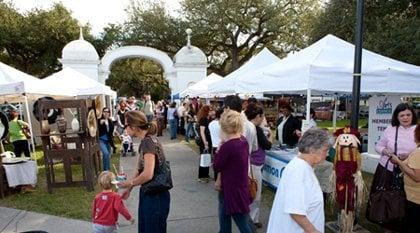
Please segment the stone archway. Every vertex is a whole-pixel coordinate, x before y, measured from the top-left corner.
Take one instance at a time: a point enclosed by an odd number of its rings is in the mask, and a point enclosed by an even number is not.
[[[167,54],[159,50],[153,48],[141,46],[125,46],[107,52],[101,60],[101,64],[99,66],[99,80],[101,83],[105,83],[105,80],[108,79],[110,72],[110,68],[113,63],[118,60],[128,58],[136,58],[140,57],[152,60],[158,63],[162,66],[163,70],[163,77],[167,79],[169,83],[169,87],[173,90],[176,85],[176,74],[173,61]]]

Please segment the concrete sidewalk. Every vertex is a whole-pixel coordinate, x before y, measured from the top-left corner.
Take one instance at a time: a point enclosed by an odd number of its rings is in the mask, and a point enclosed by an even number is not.
[[[79,232],[91,232],[91,223],[85,221],[70,219],[43,214],[36,213],[22,210],[18,210],[9,208],[0,207],[0,233],[13,233],[38,230],[39,231],[45,231],[50,233]]]
[[[199,159],[198,155],[183,142],[176,140],[170,140],[165,136],[159,138],[163,144],[165,153],[171,165],[174,187],[171,191],[171,205],[170,214],[168,220],[168,233],[213,233],[218,232],[217,196],[217,192],[213,190],[213,182],[206,183],[199,183],[197,180]],[[78,233],[91,232],[91,223],[84,221],[63,218],[42,214],[0,207],[0,233],[19,232],[34,230],[41,230],[53,233],[66,233],[64,232]],[[126,205],[137,221],[138,197],[138,192],[139,188],[135,188],[132,192],[130,198],[126,201]],[[136,164],[136,157],[123,157],[120,162],[130,177]],[[118,232],[127,233],[137,232],[137,224],[131,225],[121,216],[119,217],[120,225]],[[261,219],[264,227],[257,232],[265,232],[269,215],[270,207],[262,205]],[[232,223],[233,232],[238,232],[234,223]]]

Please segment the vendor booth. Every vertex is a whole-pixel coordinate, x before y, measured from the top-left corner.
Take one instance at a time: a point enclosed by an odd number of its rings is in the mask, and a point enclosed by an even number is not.
[[[297,94],[307,94],[307,112],[309,112],[312,95],[337,94],[351,93],[353,82],[354,46],[351,44],[332,35],[327,36],[306,48],[264,68],[256,69],[243,74],[236,78],[233,93],[256,93]],[[363,49],[362,56],[361,93],[378,96],[389,95],[398,102],[401,95],[416,95],[420,94],[418,86],[420,82],[420,67],[398,61]],[[376,167],[378,155],[374,155],[371,146],[369,152],[363,155],[362,167],[369,171]],[[274,166],[264,168],[280,175],[283,163],[277,166],[273,162]],[[370,117],[369,126],[374,122]],[[376,141],[370,136],[370,141]],[[268,152],[268,157],[274,153]],[[269,157],[267,161],[272,161]]]

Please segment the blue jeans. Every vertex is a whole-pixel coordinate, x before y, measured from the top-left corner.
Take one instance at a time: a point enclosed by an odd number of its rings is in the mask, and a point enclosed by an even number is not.
[[[177,120],[175,119],[171,119],[169,120],[170,130],[170,137],[171,139],[175,139],[177,134]]]
[[[110,169],[110,161],[111,147],[108,141],[103,140],[99,139],[99,147],[102,153],[103,170],[105,171],[109,171]]]
[[[188,122],[186,125],[185,139],[187,142],[190,138],[194,138],[193,122]]]
[[[225,205],[224,204],[223,193],[219,192],[218,198],[219,204],[219,225],[220,229],[219,233],[231,233],[232,231],[232,217],[238,228],[241,233],[255,233],[256,231],[255,227],[248,213],[246,214],[240,214],[226,215]]]
[[[170,205],[170,195],[169,191],[166,191],[155,194],[146,194],[140,190],[139,205],[139,210],[138,217],[139,215],[138,233],[167,233],[167,218],[169,213]]]
[[[116,230],[116,226],[107,226],[98,224],[94,224],[92,225],[93,231],[93,233],[114,233],[118,232]]]

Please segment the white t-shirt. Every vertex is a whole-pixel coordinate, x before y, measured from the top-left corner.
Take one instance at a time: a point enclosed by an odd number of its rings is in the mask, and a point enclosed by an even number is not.
[[[308,129],[317,127],[317,123],[316,122],[312,117],[309,121],[308,125]]]
[[[148,101],[146,101],[144,105],[143,112],[144,110],[145,115],[154,115],[154,103],[150,100]]]
[[[283,171],[275,197],[272,208],[268,225],[267,233],[304,233],[304,230],[292,218],[290,214],[294,214],[305,215],[318,231],[323,233],[325,226],[323,197],[321,189],[312,167],[305,161],[297,157],[292,159]]]
[[[244,124],[244,130],[243,135],[246,139],[249,145],[249,153],[256,151],[258,148],[258,144],[256,128],[254,124],[248,120],[244,112],[241,113],[241,114]]]
[[[122,141],[125,145],[126,144],[132,143],[132,138],[128,135],[123,134],[121,135]]]
[[[208,127],[210,132],[211,139],[212,145],[212,147],[214,147],[218,148],[220,141],[221,141],[220,136],[220,132],[221,128],[219,123],[219,119],[218,121],[217,119],[210,122]]]
[[[283,129],[285,124],[290,116],[290,114],[287,118],[283,118],[283,119],[278,126],[278,138],[279,144],[283,144]]]
[[[169,120],[173,120],[174,118],[174,112],[178,110],[175,108],[168,108],[167,115],[167,119]]]

